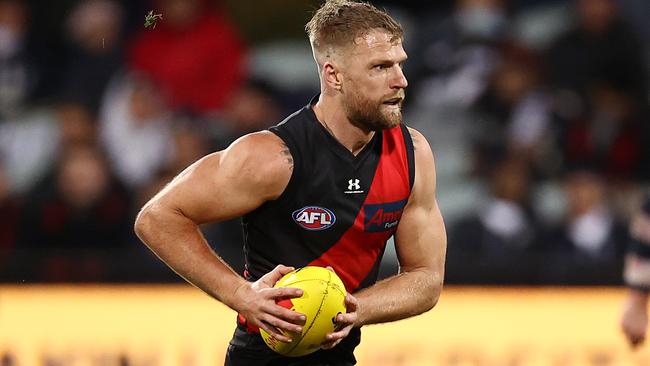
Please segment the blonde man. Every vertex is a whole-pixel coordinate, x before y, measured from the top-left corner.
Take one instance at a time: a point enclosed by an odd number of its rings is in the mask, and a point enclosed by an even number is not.
[[[226,355],[225,365],[355,365],[353,350],[360,343],[360,328],[365,325],[393,321],[420,314],[431,309],[437,302],[442,288],[446,245],[446,233],[435,195],[436,180],[434,162],[430,146],[420,133],[403,125],[401,107],[408,83],[401,69],[407,57],[402,45],[402,29],[388,14],[368,4],[349,1],[327,1],[314,15],[306,27],[321,81],[321,92],[303,108],[269,130],[243,136],[225,150],[208,155],[185,170],[143,208],[136,222],[136,233],[161,259],[188,281],[239,313],[238,325]],[[281,341],[290,341],[284,331],[301,331],[304,321],[302,315],[278,305],[275,300],[302,296],[299,289],[271,287],[293,268],[307,265],[329,266],[340,276],[350,294],[346,299],[347,313],[336,316],[337,330],[329,335],[319,351],[303,357],[289,358],[273,353],[263,342],[259,334],[260,327]],[[231,270],[210,248],[198,230],[200,223],[230,219],[242,215],[246,239],[244,245],[246,269],[243,278]],[[400,264],[400,273],[377,283],[378,268],[387,241],[393,234]]]

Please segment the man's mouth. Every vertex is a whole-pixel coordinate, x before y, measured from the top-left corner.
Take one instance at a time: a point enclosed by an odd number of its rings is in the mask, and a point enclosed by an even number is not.
[[[403,99],[404,98],[399,97],[395,97],[395,98],[388,99],[383,102],[383,104],[394,106],[396,106],[400,105]]]

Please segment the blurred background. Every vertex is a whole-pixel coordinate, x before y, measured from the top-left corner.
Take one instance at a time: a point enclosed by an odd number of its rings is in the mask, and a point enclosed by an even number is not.
[[[100,283],[105,289],[120,283],[150,290],[161,284],[181,285],[182,281],[139,242],[131,230],[137,210],[175,175],[204,154],[222,149],[242,134],[267,128],[304,105],[319,90],[318,77],[303,26],[321,2],[314,0],[147,0],[0,0],[0,276],[0,365],[34,364],[18,358],[20,346],[10,342],[17,326],[2,336],[3,320],[18,319],[24,304],[3,313],[10,294],[23,288],[35,295],[74,284],[81,290]],[[449,234],[446,283],[461,296],[465,289],[512,289],[573,288],[593,294],[614,291],[603,303],[614,304],[622,283],[622,266],[630,216],[637,211],[650,180],[650,22],[650,0],[450,0],[431,2],[373,1],[398,19],[405,29],[406,75],[409,81],[404,121],[427,136],[436,157],[439,201]],[[242,238],[239,220],[202,227],[207,240],[238,272],[242,272]],[[381,276],[396,272],[394,251],[388,249]],[[151,10],[162,15],[154,28],[144,28],[145,15]],[[483,364],[451,355],[449,365]],[[37,361],[51,366],[75,363],[41,358]],[[228,316],[224,331],[229,336],[235,323]],[[417,364],[397,355],[393,364]],[[116,364],[139,364],[119,357]],[[216,342],[215,349],[225,348],[224,342]],[[163,364],[202,364],[172,361]],[[500,292],[486,299],[499,299]]]

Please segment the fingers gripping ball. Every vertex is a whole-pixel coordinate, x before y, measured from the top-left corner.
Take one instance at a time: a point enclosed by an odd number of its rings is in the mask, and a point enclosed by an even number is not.
[[[301,333],[295,333],[285,332],[284,334],[292,338],[291,343],[285,343],[274,338],[261,328],[260,332],[266,344],[273,350],[282,355],[294,357],[306,355],[319,349],[327,334],[334,331],[336,326],[335,321],[337,314],[346,312],[345,301],[346,292],[344,284],[334,272],[322,267],[307,266],[288,273],[276,283],[275,287],[289,287],[302,289],[304,294],[300,297],[278,301],[278,304],[305,315],[306,321]]]

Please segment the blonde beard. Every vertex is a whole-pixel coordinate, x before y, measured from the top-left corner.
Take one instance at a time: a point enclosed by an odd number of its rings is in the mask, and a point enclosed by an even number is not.
[[[397,126],[402,122],[402,118],[401,107],[394,112],[389,114],[381,110],[384,104],[370,106],[369,100],[359,101],[356,95],[353,97],[344,99],[344,103],[343,106],[347,117],[354,126],[366,131],[379,131]]]

